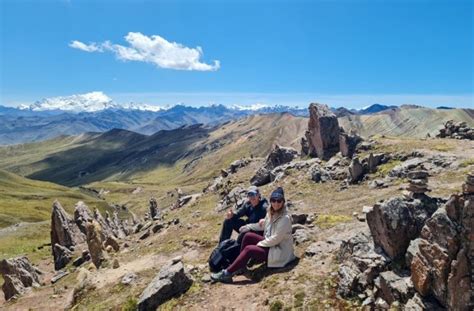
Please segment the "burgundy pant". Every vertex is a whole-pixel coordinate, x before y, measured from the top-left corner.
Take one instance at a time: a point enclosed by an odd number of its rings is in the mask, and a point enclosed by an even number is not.
[[[227,269],[228,272],[233,273],[240,269],[244,268],[248,262],[251,258],[258,262],[262,262],[267,261],[268,256],[269,248],[265,247],[260,247],[255,244],[264,239],[264,237],[256,233],[252,232],[249,232],[244,235],[242,242],[240,254],[235,260]]]

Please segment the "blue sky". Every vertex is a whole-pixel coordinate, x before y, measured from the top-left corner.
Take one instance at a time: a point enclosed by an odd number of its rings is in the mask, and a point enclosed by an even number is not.
[[[321,102],[334,106],[361,107],[377,102],[387,104],[419,104],[427,106],[443,105],[474,108],[473,56],[473,1],[372,0],[316,1],[118,1],[23,1],[1,0],[0,4],[1,14],[1,56],[0,104],[14,106],[23,103],[30,103],[42,98],[102,91],[118,102],[133,101],[159,105],[167,105],[183,102],[190,105],[225,104],[281,104],[305,106],[310,102]]]

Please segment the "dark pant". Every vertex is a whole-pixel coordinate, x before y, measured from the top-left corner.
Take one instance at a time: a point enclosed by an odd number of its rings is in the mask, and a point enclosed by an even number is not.
[[[233,273],[245,267],[251,258],[257,262],[263,262],[267,261],[268,257],[269,248],[265,247],[260,247],[255,244],[264,239],[264,237],[256,233],[252,232],[247,232],[244,236],[242,241],[241,250],[240,254],[234,261],[227,269],[228,272]]]
[[[225,219],[223,225],[220,236],[219,241],[219,243],[231,237],[233,230],[235,230],[239,234],[239,230],[242,226],[246,225],[246,221],[240,218],[234,217],[233,217],[229,219]]]

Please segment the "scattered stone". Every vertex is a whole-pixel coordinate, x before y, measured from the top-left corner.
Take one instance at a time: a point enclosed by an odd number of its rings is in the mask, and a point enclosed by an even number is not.
[[[202,276],[201,280],[203,283],[207,283],[211,282],[211,278],[209,274],[206,274]]]
[[[82,253],[82,255],[74,260],[73,262],[73,266],[78,267],[80,266],[87,261],[91,259],[90,254],[88,250],[84,250]]]
[[[312,166],[309,171],[310,171],[311,180],[312,180],[317,183],[323,183],[328,181],[331,180],[331,176],[329,172],[326,170],[322,168],[321,168],[319,164],[315,164],[317,165]]]
[[[154,225],[153,225],[151,229],[153,233],[156,233],[160,231],[164,228],[164,224],[162,223],[158,223]]]
[[[146,231],[142,233],[139,237],[139,240],[143,240],[149,237],[151,232],[150,231],[148,228]]]
[[[118,259],[115,258],[113,261],[112,268],[114,269],[118,269],[120,266]]]
[[[117,239],[116,238],[112,236],[108,236],[105,241],[104,244],[105,247],[111,246],[115,252],[118,252],[120,249],[119,243]]]
[[[54,244],[53,248],[54,258],[54,262],[55,270],[59,270],[65,267],[71,260],[73,255],[72,251],[65,247],[58,244]]]
[[[121,282],[124,285],[129,285],[133,283],[137,280],[138,276],[134,273],[132,272],[126,274],[122,277]]]
[[[139,187],[135,188],[132,192],[132,194],[135,194],[133,195],[141,193],[143,190],[143,188],[142,187]]]
[[[375,308],[377,309],[388,310],[390,306],[389,305],[386,301],[379,297],[375,302]]]
[[[60,280],[61,279],[70,274],[70,272],[68,271],[59,271],[58,273],[54,275],[51,279],[51,283],[54,284]]]
[[[412,158],[414,159],[409,159],[393,168],[388,174],[391,177],[405,178],[410,171],[413,170],[421,165],[424,161],[422,158]]]
[[[372,189],[377,189],[386,188],[390,185],[385,180],[381,179],[374,179],[368,183],[369,188]]]
[[[311,257],[315,256],[326,255],[336,250],[340,247],[340,242],[335,243],[332,241],[319,241],[312,243],[305,251],[305,256]]]
[[[27,257],[18,257],[14,258],[0,260],[0,273],[4,280],[2,288],[6,302],[11,299],[22,295],[28,291],[32,287],[40,287],[40,276],[41,272],[31,264]]]
[[[292,213],[291,215],[292,219],[292,223],[295,224],[299,224],[303,225],[307,223],[306,222],[308,218],[308,214],[302,214]]]
[[[301,244],[310,240],[310,235],[307,229],[305,227],[304,229],[298,230],[297,230],[293,233],[293,237],[296,244],[297,245]]]
[[[191,286],[193,282],[190,276],[186,273],[182,261],[174,262],[176,263],[171,262],[164,266],[143,292],[140,297],[138,303],[138,311],[149,310],[156,310],[158,306],[159,306],[171,298],[187,291]]]

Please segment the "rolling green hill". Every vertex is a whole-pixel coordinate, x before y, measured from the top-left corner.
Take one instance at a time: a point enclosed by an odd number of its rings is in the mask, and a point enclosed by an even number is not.
[[[58,199],[69,212],[73,211],[74,204],[78,201],[82,200],[92,207],[96,207],[103,209],[108,206],[106,202],[86,194],[78,190],[69,188],[48,182],[38,181],[25,178],[0,169],[0,229],[20,222],[37,222],[50,219],[51,207],[54,200]]]
[[[138,176],[143,179],[150,173],[153,177],[156,170],[173,167],[180,163],[184,175],[200,175],[202,180],[207,178],[237,158],[245,156],[265,156],[275,143],[298,148],[299,141],[308,120],[287,114],[275,114],[273,115],[252,116],[212,128],[195,125],[168,131],[161,131],[149,136],[128,131],[115,129],[101,134],[91,134],[36,143],[0,148],[0,167],[33,179],[49,181],[68,186],[77,186],[99,181],[111,181],[130,180]]]

